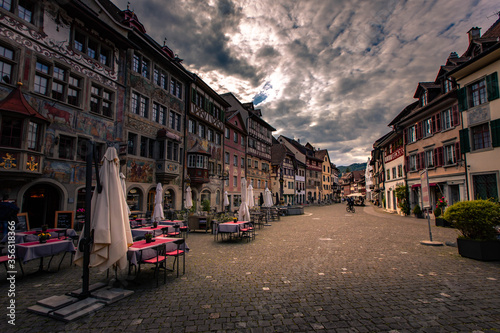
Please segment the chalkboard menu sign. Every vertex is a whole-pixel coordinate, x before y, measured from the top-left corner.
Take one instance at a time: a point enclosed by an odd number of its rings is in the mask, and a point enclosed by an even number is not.
[[[74,216],[74,212],[72,211],[56,211],[55,214],[55,227],[58,228],[73,229]]]
[[[28,214],[26,213],[19,213],[21,214],[17,214],[17,216],[18,222],[16,226],[16,230],[23,231],[29,231],[29,225]]]

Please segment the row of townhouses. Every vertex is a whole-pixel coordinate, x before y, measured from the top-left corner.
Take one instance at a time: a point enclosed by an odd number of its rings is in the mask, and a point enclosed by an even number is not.
[[[431,210],[435,207],[437,200],[444,197],[450,205],[458,201],[492,198],[498,201],[499,195],[500,151],[500,106],[498,76],[500,69],[500,18],[482,36],[480,28],[475,27],[468,31],[469,44],[467,50],[460,56],[453,51],[443,65],[439,67],[435,80],[431,82],[419,82],[414,94],[415,101],[404,108],[388,125],[393,129],[374,143],[370,164],[370,185],[368,190],[372,200],[376,200],[389,211],[400,212],[399,203],[395,193],[399,186],[406,185],[409,191],[410,209],[422,204],[421,175],[427,171],[430,194]]]
[[[251,103],[242,103],[232,93],[218,94],[196,74],[186,70],[181,59],[166,45],[160,45],[150,37],[134,12],[129,9],[121,10],[108,0],[35,1],[27,0],[0,1],[0,178],[2,195],[6,194],[28,215],[31,227],[53,223],[56,211],[78,212],[85,207],[86,157],[90,142],[95,142],[100,160],[108,146],[114,146],[120,154],[120,169],[125,177],[127,201],[131,211],[153,211],[156,183],[163,185],[165,209],[183,210],[187,187],[191,188],[194,205],[199,209],[203,200],[209,200],[212,209],[223,210],[224,192],[230,197],[230,210],[237,209],[241,200],[241,180],[244,176],[253,187],[256,202],[268,187],[276,197],[275,203],[300,204],[334,198],[334,188],[338,181],[338,172],[326,152],[280,136],[279,142],[272,135],[274,128],[263,119],[262,112]]]

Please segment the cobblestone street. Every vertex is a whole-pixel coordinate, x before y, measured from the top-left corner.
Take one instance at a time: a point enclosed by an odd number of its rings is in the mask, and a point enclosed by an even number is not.
[[[344,204],[335,204],[330,206],[306,207],[304,215],[283,217],[278,221],[257,231],[256,239],[249,242],[214,242],[213,234],[191,233],[187,239],[190,250],[186,258],[186,274],[178,278],[172,274],[167,275],[167,283],[157,287],[152,270],[147,269],[141,274],[139,284],[128,284],[134,294],[91,315],[68,324],[27,312],[26,308],[46,297],[63,294],[80,287],[81,267],[69,267],[69,259],[65,259],[60,272],[36,274],[38,260],[26,265],[27,276],[16,281],[16,327],[7,325],[6,313],[8,285],[2,268],[0,289],[3,313],[0,328],[2,332],[76,332],[144,332],[203,332],[208,331],[237,332],[445,332],[500,331],[500,262],[483,262],[462,258],[454,246],[433,247],[420,245],[420,241],[429,240],[427,220],[388,214],[373,206],[356,207],[356,214],[346,213]],[[456,242],[457,230],[450,228],[441,228],[432,226],[433,240],[452,243]],[[106,278],[105,274],[92,272],[91,284]]]

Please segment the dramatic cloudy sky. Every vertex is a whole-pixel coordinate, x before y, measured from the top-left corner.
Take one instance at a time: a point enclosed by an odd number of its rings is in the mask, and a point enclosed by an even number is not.
[[[472,27],[481,27],[483,33],[497,20],[500,7],[499,0],[239,0],[112,0],[120,9],[125,9],[128,1],[149,34],[161,44],[166,37],[169,47],[184,60],[183,64],[191,71],[196,73],[218,93],[231,92],[243,102],[253,101],[262,111],[265,120],[277,129],[275,136],[282,134],[329,151],[332,162],[341,165],[367,161],[374,141],[391,130],[387,125],[403,108],[414,101],[413,95],[419,81],[435,81],[438,70],[452,51],[462,54],[468,46],[467,31]]]

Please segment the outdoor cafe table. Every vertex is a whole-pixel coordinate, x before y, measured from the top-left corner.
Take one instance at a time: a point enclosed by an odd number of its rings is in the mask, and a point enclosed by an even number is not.
[[[158,225],[156,228],[150,227],[146,227],[131,229],[132,235],[134,237],[141,237],[145,236],[146,233],[153,233],[154,236],[157,236],[162,235],[163,232],[162,229],[167,228],[169,228],[168,232],[169,230],[169,232],[173,231],[173,227],[165,226]],[[171,227],[172,229],[171,231],[170,229]]]
[[[239,221],[233,222],[235,221],[232,221],[228,222],[220,223],[218,228],[218,232],[221,233],[239,233],[240,229],[246,224],[251,223],[248,221]]]
[[[184,226],[184,221],[178,220],[161,220],[163,221],[159,221],[158,224],[161,225],[173,226],[175,225]]]
[[[75,247],[71,239],[48,239],[45,244],[38,241],[16,244],[16,255],[20,262],[25,263],[32,260],[40,258],[40,265],[39,270],[41,271],[43,268],[43,258],[50,256],[52,257],[62,252],[76,252]],[[50,267],[50,261],[49,264]]]
[[[154,241],[150,243],[146,243],[146,240],[137,241],[132,244],[128,249],[127,255],[130,265],[137,265],[141,259],[149,259],[156,256],[156,251],[154,248],[162,244],[165,244],[167,253],[168,252],[177,250],[177,245],[173,242],[181,238],[176,238],[159,236],[159,237],[154,238]],[[188,252],[189,248],[185,242],[182,249]]]
[[[15,232],[15,244],[21,243],[38,241],[38,233],[42,232],[40,228],[40,230],[33,230],[29,231]],[[72,237],[77,235],[74,229],[53,228],[55,229],[48,229],[46,232],[50,234],[50,238],[57,238],[66,236],[68,237]],[[8,242],[8,234],[6,234],[2,240],[2,242]]]

